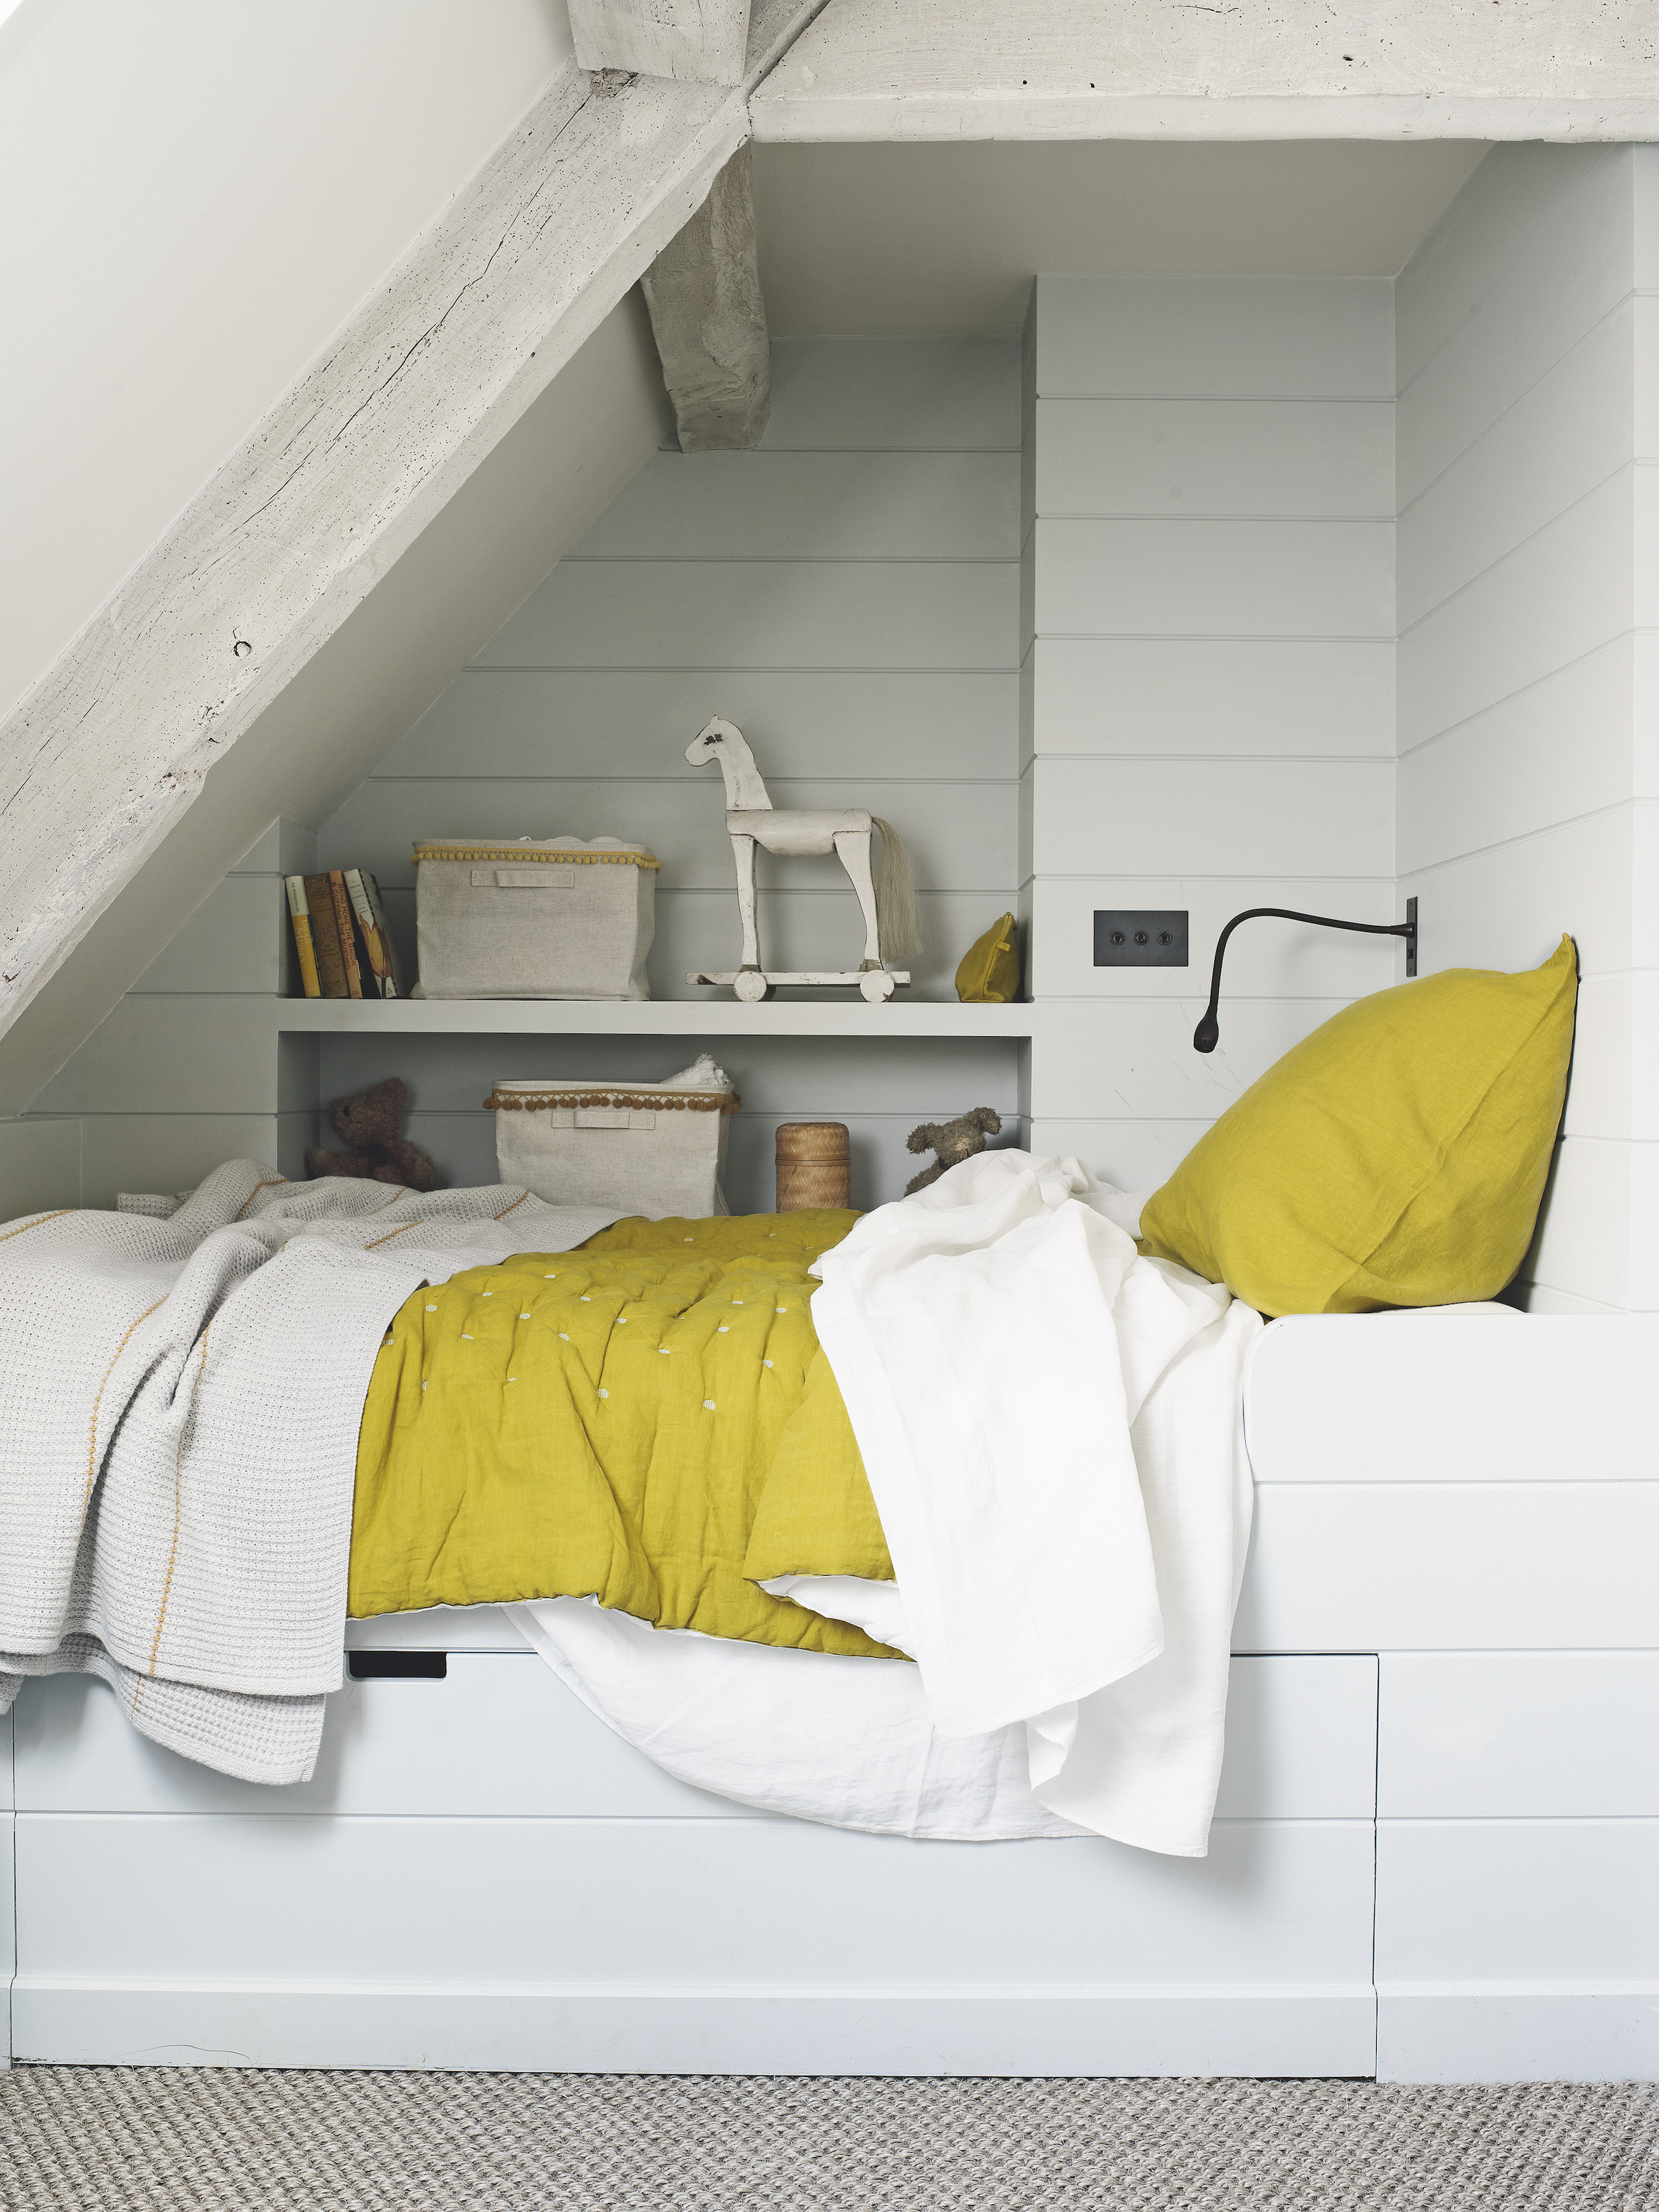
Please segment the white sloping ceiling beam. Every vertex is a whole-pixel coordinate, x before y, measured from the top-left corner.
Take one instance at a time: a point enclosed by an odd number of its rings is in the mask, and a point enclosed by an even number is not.
[[[578,64],[585,69],[663,76],[693,82],[736,86],[745,75],[750,0],[570,0],[569,13]]]
[[[746,97],[823,0],[753,0],[743,82],[730,90],[656,81],[594,83],[579,69],[562,76],[0,729],[0,1116],[24,1109],[278,812],[316,823],[333,809],[523,600],[660,441],[669,424],[659,368],[634,285],[690,218],[747,134]]]
[[[1171,5],[1171,0],[834,0],[755,96],[751,117],[758,140],[1143,138],[1548,138],[1621,142],[1659,138],[1659,9],[1651,0],[1232,0],[1227,5]]]
[[[560,78],[486,167],[192,505],[94,622],[0,729],[0,1031],[13,1026],[235,752],[255,732],[261,750],[283,747],[264,719],[400,563],[686,222],[747,133],[744,93],[648,80],[602,96],[577,70]],[[0,1047],[0,1111],[16,1110],[160,948],[137,941],[82,966],[73,1006]],[[341,732],[329,780],[348,790],[391,737],[374,715],[374,750]],[[222,873],[249,842],[238,827],[207,859]],[[307,811],[281,771],[269,778],[278,811]],[[150,899],[177,927],[196,900]],[[463,645],[431,678],[434,692],[473,648]],[[492,629],[513,610],[511,599],[489,611]]]
[[[641,301],[628,295],[408,549],[279,693],[246,736],[222,751],[191,804],[173,812],[162,836],[0,1039],[0,1115],[16,1112],[33,1099],[277,815],[319,824],[341,803],[521,604],[661,443],[672,428],[655,349]],[[272,907],[272,931],[284,927],[281,908]]]

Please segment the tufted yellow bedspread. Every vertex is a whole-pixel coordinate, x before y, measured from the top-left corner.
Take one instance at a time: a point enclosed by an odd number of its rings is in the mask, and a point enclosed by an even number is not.
[[[757,1582],[790,1571],[891,1577],[892,1570],[845,1407],[811,1324],[808,1265],[853,1226],[851,1212],[619,1222],[573,1254],[522,1255],[414,1294],[396,1316],[372,1376],[359,1438],[349,1601],[355,1618],[420,1607],[596,1594],[600,1602],[661,1626],[846,1655],[894,1656],[859,1631],[767,1595]]]

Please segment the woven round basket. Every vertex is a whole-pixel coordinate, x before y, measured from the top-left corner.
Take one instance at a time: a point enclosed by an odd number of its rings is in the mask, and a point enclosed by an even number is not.
[[[775,1136],[776,1208],[780,1211],[850,1207],[849,1133],[846,1125],[836,1122],[800,1122],[779,1125]]]

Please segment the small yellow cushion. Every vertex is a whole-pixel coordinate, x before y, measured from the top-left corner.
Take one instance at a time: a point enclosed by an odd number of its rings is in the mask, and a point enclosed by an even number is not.
[[[1372,995],[1346,1008],[1285,1054],[1218,1119],[1142,1211],[1142,1249],[1219,1282],[1267,1315],[1355,1312],[1490,1298],[1514,1278],[1531,1239],[1565,1100],[1577,989],[1573,940],[1568,938],[1540,969],[1515,975],[1456,969]]]
[[[1010,913],[1003,915],[973,945],[959,964],[955,981],[959,1000],[966,1003],[1007,1004],[1016,1000],[1021,981],[1014,916]]]

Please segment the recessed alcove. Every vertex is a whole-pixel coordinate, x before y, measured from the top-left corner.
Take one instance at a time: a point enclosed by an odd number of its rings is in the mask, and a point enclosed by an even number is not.
[[[1651,951],[1643,934],[1653,786],[1640,733],[1651,598],[1632,554],[1655,435],[1635,402],[1649,361],[1656,156],[1639,147],[1275,144],[760,145],[755,196],[773,331],[773,416],[757,451],[684,456],[670,439],[331,812],[272,828],[33,1103],[15,1206],[184,1183],[235,1152],[297,1171],[326,1097],[377,1073],[408,1074],[422,1129],[455,1177],[487,1165],[489,1082],[552,1072],[662,1077],[708,1043],[759,1105],[732,1201],[767,1202],[769,1116],[852,1121],[866,1204],[902,1188],[911,1124],[993,1103],[1017,1135],[1132,1186],[1158,1181],[1244,1085],[1340,1004],[1401,977],[1397,946],[1286,927],[1239,939],[1219,1053],[1190,1051],[1215,933],[1242,906],[1267,902],[1387,921],[1419,897],[1423,967],[1531,964],[1571,929],[1584,975],[1574,1087],[1529,1296],[1581,1312],[1654,1302],[1640,1227],[1656,1114],[1643,1074]],[[640,838],[663,859],[651,1009],[307,1007],[289,999],[280,874],[358,862],[376,868],[411,963],[413,836],[567,833]],[[684,979],[735,957],[737,915],[718,780],[684,762],[686,739],[714,712],[743,726],[780,802],[868,805],[893,819],[917,854],[928,944],[900,1001],[740,1009]],[[832,863],[763,864],[763,941],[779,964],[836,964],[858,946],[854,901]],[[1118,905],[1187,910],[1194,967],[1145,974],[1092,965],[1092,913]],[[1004,909],[1019,916],[1030,1007],[957,1008],[951,978],[966,945]]]

